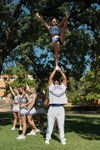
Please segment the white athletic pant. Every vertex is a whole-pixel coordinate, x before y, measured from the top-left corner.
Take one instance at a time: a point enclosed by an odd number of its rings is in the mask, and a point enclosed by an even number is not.
[[[56,120],[57,120],[58,128],[59,128],[59,132],[60,140],[62,141],[64,138],[64,127],[65,115],[65,111],[63,107],[64,106],[58,106],[60,107],[54,106],[50,106],[49,108],[47,117],[48,121],[48,125],[46,135],[46,140],[50,140],[51,138],[52,133],[55,121]]]

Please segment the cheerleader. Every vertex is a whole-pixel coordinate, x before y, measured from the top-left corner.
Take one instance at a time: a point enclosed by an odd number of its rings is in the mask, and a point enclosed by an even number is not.
[[[25,139],[26,127],[26,117],[29,113],[28,112],[27,106],[31,103],[29,98],[28,95],[27,93],[26,95],[26,88],[24,87],[20,87],[19,91],[20,93],[19,97],[20,103],[20,108],[21,108],[20,112],[21,120],[23,125],[23,129],[22,134],[17,137],[17,139],[21,140],[19,139]]]
[[[13,111],[14,121],[13,126],[11,130],[15,130],[17,122],[17,116],[19,120],[19,127],[20,125],[19,130],[22,130],[21,124],[22,126],[21,121],[20,112],[19,99],[19,92],[16,88],[13,92],[13,90],[9,84],[9,86],[10,90],[13,96],[14,96],[14,100]]]
[[[39,98],[37,100],[36,105],[37,109],[38,121],[39,129],[42,130],[43,130],[43,124],[45,111],[44,107],[44,103],[46,98],[46,92],[45,94],[42,92],[39,93]]]
[[[31,103],[28,108],[29,115],[27,116],[29,124],[33,123],[32,124],[33,128],[32,128],[31,132],[26,135],[34,135],[41,130],[37,129],[37,128],[35,124],[33,119],[33,115],[35,115],[36,114],[35,103],[37,95],[36,93],[36,89],[33,87],[34,88],[30,88],[29,92],[31,93],[30,97]]]
[[[37,13],[35,14],[44,25],[48,30],[49,31],[52,38],[52,42],[55,53],[55,63],[57,70],[58,68],[58,56],[60,48],[60,46],[64,43],[65,39],[65,32],[68,22],[68,18],[70,15],[70,13],[67,9],[66,11],[66,15],[64,19],[60,22],[60,24],[57,23],[57,19],[55,18],[53,18],[51,22],[52,26],[50,26],[45,22],[44,21],[40,16],[39,13]],[[61,26],[62,28],[61,33],[60,30]],[[63,22],[65,22],[64,24],[63,26]]]

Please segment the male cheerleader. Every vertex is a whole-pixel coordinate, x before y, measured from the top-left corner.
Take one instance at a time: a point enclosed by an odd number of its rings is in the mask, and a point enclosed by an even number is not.
[[[56,120],[57,120],[58,128],[59,128],[60,140],[63,146],[64,145],[66,144],[66,139],[64,137],[64,125],[65,115],[65,111],[63,105],[64,105],[68,103],[67,100],[66,94],[65,92],[67,84],[67,80],[65,75],[62,70],[61,70],[59,66],[57,69],[55,68],[51,75],[50,74],[48,85],[49,83],[49,100],[50,106],[48,112],[47,119],[48,117],[48,125],[46,134],[46,138],[45,143],[48,144],[49,144],[49,140],[51,139],[51,136],[53,129],[55,121]],[[59,81],[55,80],[53,84],[53,78],[57,70],[59,71],[63,79],[63,83],[60,85]]]

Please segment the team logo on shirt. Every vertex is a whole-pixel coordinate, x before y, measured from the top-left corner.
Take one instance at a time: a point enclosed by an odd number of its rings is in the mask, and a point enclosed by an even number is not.
[[[60,85],[58,86],[54,86],[53,90],[59,90],[57,89],[63,90],[61,86]]]

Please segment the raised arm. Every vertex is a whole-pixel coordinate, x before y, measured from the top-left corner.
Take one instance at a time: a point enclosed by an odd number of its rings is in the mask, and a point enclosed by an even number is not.
[[[48,86],[49,84],[49,86],[54,82],[52,80],[56,72],[56,69],[54,69],[54,70],[51,74],[49,78]]]
[[[58,26],[60,29],[63,25],[64,20],[65,22],[65,17],[59,24]]]
[[[15,94],[10,85],[9,86],[10,90],[13,95],[14,97],[15,95]]]
[[[60,73],[61,73],[63,79],[63,83],[66,87],[67,85],[67,80],[66,76],[63,72],[59,66],[58,68]]]
[[[37,16],[44,25],[49,31],[50,27],[40,16],[39,13],[36,13],[35,16]]]

